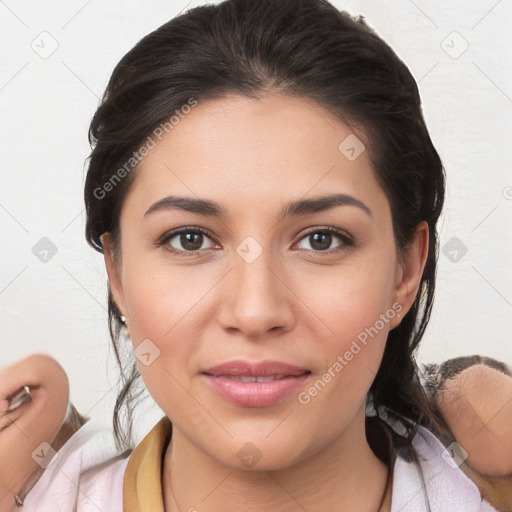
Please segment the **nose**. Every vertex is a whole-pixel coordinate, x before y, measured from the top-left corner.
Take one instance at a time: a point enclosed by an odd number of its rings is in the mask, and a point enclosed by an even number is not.
[[[293,327],[295,320],[292,304],[294,295],[286,278],[283,266],[270,254],[271,250],[264,250],[253,262],[248,262],[237,253],[233,255],[232,269],[226,277],[221,302],[218,309],[218,319],[223,329],[234,334],[242,334],[246,337],[254,340],[268,337],[270,332],[276,334],[290,331]]]

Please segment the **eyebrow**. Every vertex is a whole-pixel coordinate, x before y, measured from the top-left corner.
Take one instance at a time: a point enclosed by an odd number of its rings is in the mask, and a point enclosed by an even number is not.
[[[323,211],[342,206],[352,206],[360,208],[372,218],[372,213],[369,207],[360,200],[349,195],[340,193],[341,194],[334,194],[308,199],[303,199],[291,202],[284,207],[280,212],[279,217],[281,221],[288,217]],[[227,218],[227,211],[220,205],[210,200],[181,196],[176,196],[170,195],[154,203],[143,216],[145,217],[159,211],[175,208],[202,215],[225,219]]]

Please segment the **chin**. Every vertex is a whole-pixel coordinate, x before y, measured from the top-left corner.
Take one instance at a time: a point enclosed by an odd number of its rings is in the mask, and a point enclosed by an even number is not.
[[[254,472],[261,471],[273,471],[285,469],[301,462],[321,449],[317,441],[312,440],[310,434],[284,429],[280,432],[271,432],[279,422],[274,421],[272,428],[258,429],[254,428],[253,433],[237,435],[235,431],[230,431],[234,437],[228,441],[213,444],[210,437],[207,445],[203,447],[211,456],[223,464],[233,469],[250,471]]]

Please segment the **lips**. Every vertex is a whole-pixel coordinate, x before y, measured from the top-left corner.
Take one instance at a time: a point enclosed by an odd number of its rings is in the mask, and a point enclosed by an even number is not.
[[[225,375],[228,376],[252,376],[256,377],[277,376],[299,376],[310,371],[305,368],[278,361],[273,361],[251,362],[240,360],[227,362],[210,368],[202,372],[210,375],[217,376]]]
[[[243,382],[270,382],[275,380],[279,380],[286,377],[285,375],[273,376],[275,375],[269,376],[253,376],[231,375],[220,375],[216,377],[226,378],[234,381]]]
[[[202,373],[213,391],[222,398],[239,406],[252,407],[264,407],[276,404],[303,384],[309,377],[310,371],[305,368],[278,361],[251,362],[238,360],[225,363],[209,368]]]

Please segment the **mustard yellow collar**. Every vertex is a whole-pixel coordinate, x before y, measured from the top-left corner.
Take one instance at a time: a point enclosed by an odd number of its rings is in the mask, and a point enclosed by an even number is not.
[[[123,512],[164,512],[164,505],[162,487],[163,460],[167,446],[171,437],[172,426],[168,417],[164,416],[151,430],[135,448],[132,453],[128,462],[124,478],[123,489]]]
[[[168,417],[164,416],[159,421],[135,448],[132,453],[128,462],[124,478],[123,489],[123,512],[165,512],[162,488],[163,462],[166,449],[172,435],[172,425]],[[392,463],[388,477],[388,483],[379,512],[386,512],[390,510],[391,504],[392,480]]]

